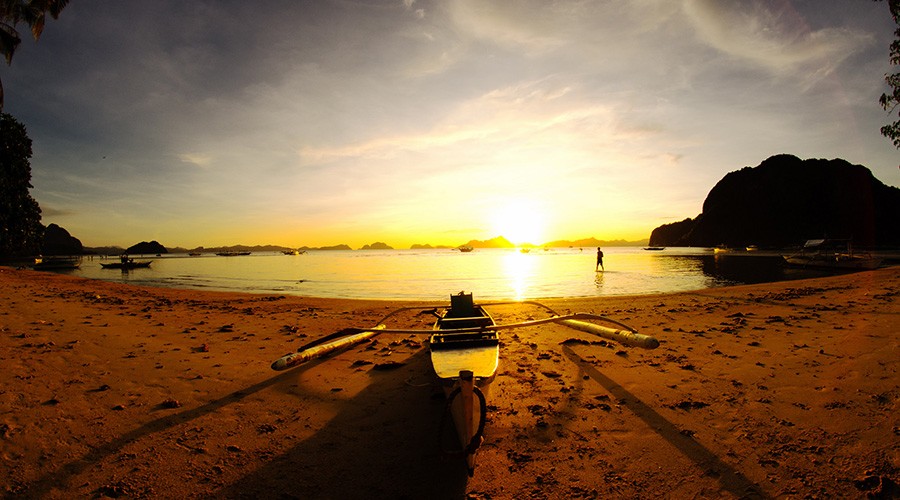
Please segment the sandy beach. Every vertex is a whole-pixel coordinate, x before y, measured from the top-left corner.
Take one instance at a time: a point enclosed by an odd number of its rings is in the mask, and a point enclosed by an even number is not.
[[[346,327],[370,326],[403,303],[221,293],[141,287],[0,267],[0,452],[0,490],[8,498],[610,498],[867,498],[900,497],[900,267],[891,268],[819,279],[713,289],[666,295],[545,300],[557,312],[591,312],[612,317],[662,341],[653,351],[619,346],[558,325],[503,332],[499,373],[491,391],[487,429],[474,477],[468,478],[459,458],[444,455],[439,433],[444,401],[433,394],[425,336],[389,335],[283,373],[270,370],[271,362],[310,340]],[[525,303],[490,309],[499,323],[544,317],[547,313]],[[434,317],[409,313],[392,326],[404,328],[428,327]]]

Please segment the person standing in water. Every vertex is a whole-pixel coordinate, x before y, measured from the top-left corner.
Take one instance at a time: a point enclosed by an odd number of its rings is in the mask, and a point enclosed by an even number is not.
[[[605,270],[603,266],[603,255],[604,255],[600,247],[597,248],[597,253],[595,271],[598,270]]]

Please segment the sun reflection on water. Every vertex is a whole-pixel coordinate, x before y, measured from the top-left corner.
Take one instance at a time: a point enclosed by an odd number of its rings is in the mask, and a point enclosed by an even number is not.
[[[505,277],[508,281],[515,300],[523,300],[529,297],[528,292],[529,287],[532,285],[535,271],[535,259],[528,254],[516,251],[507,253],[502,260]]]

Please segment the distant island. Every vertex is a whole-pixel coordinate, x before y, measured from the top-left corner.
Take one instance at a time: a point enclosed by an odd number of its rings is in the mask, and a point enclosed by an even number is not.
[[[168,250],[156,240],[149,242],[144,241],[134,245],[125,250],[125,253],[129,254],[150,255],[163,254],[168,253]]]
[[[376,242],[371,244],[365,245],[360,250],[392,250],[394,248],[382,242]]]
[[[445,245],[437,245],[433,246],[430,244],[414,244],[409,248],[412,250],[440,249],[446,249],[455,248]]]
[[[344,244],[317,247],[303,246],[294,248],[277,245],[242,245],[207,247],[201,246],[193,248],[175,247],[167,248],[155,241],[138,243],[126,249],[116,246],[94,247],[84,247],[83,252],[87,254],[106,255],[119,255],[125,253],[137,255],[152,255],[169,253],[174,254],[210,254],[232,252],[270,253],[277,252],[287,252],[295,250],[306,251],[345,251],[354,250],[351,246]],[[492,248],[540,247],[549,248],[554,247],[559,248],[612,246],[646,246],[648,240],[631,241],[619,240],[597,240],[595,237],[571,241],[567,240],[559,240],[540,245],[527,244],[515,245],[502,236],[486,240],[473,240],[457,246],[422,244],[412,244],[410,250],[441,249],[452,249],[464,246],[483,249]],[[359,250],[394,250],[395,248],[384,242],[379,241],[362,246]]]

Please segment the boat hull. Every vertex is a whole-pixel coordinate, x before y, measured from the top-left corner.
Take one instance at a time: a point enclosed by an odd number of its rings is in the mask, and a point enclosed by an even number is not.
[[[783,256],[786,263],[791,266],[818,269],[851,270],[869,270],[879,268],[883,259],[852,256],[843,256],[837,255],[828,257],[820,256],[811,256],[795,255],[793,256]]]
[[[80,258],[74,257],[45,257],[35,259],[35,262],[32,267],[36,270],[73,270],[79,268],[80,264]]]
[[[152,261],[144,262],[122,263],[121,262],[115,263],[101,263],[101,267],[105,269],[114,269],[127,270],[139,268],[148,268]]]
[[[499,362],[499,341],[497,332],[489,328],[495,325],[492,317],[480,306],[457,308],[450,307],[434,324],[435,333],[429,339],[432,367],[437,381],[448,400],[448,410],[453,421],[469,474],[473,475],[477,449],[483,439],[481,433],[486,415],[486,401],[491,384],[495,378]],[[476,332],[457,333],[441,331],[459,328],[483,328]]]

